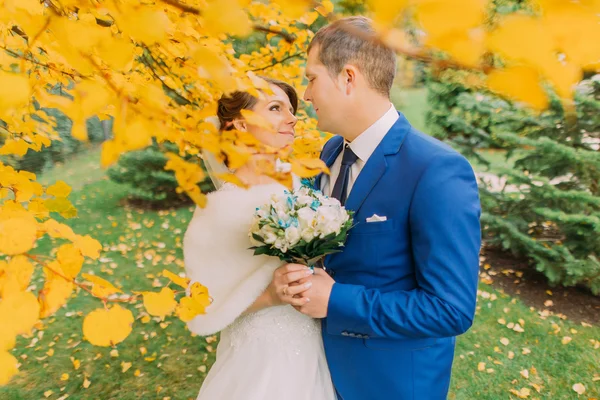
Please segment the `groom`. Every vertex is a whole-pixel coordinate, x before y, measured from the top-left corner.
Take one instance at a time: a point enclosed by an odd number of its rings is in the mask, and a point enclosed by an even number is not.
[[[355,226],[351,231],[343,252],[327,256],[324,262],[327,273],[320,269],[308,279],[313,285],[300,295],[311,300],[296,309],[307,315],[322,319],[324,345],[332,377],[339,400],[409,400],[445,399],[448,393],[456,336],[466,332],[472,324],[475,312],[480,243],[480,207],[475,176],[466,159],[446,145],[414,129],[402,114],[398,113],[390,102],[390,92],[396,69],[395,53],[378,44],[370,20],[362,17],[352,17],[340,20],[320,30],[309,45],[306,73],[309,82],[304,98],[313,104],[321,130],[337,134],[324,147],[320,158],[330,167],[331,174],[317,176],[316,186],[326,194],[339,199],[346,208],[355,211]],[[282,300],[297,305],[285,290],[301,277],[294,263],[277,269],[274,282]]]

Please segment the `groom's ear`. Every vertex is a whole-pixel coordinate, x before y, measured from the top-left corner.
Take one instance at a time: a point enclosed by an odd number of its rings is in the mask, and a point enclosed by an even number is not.
[[[357,77],[359,72],[356,66],[350,64],[346,64],[342,70],[342,77],[344,81],[343,84],[344,84],[345,92],[348,95],[352,93],[356,89]]]

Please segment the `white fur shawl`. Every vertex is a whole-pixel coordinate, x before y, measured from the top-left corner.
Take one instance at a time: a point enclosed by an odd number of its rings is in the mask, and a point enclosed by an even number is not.
[[[220,331],[229,325],[251,305],[267,287],[271,280],[274,270],[284,263],[277,258],[268,256],[253,256],[253,251],[248,249],[251,245],[248,236],[249,227],[256,208],[269,201],[271,194],[282,193],[285,186],[275,183],[266,185],[254,186],[247,190],[229,185],[222,190],[208,194],[208,205],[203,209],[197,208],[185,234],[183,248],[186,273],[192,282],[199,282],[207,287],[213,301],[205,314],[196,317],[188,323],[189,330],[201,336],[210,335]]]

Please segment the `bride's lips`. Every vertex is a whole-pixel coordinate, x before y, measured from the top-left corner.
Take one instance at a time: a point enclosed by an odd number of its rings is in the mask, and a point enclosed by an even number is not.
[[[283,135],[288,135],[293,136],[295,135],[294,132],[290,131],[285,131],[287,132],[278,132]]]

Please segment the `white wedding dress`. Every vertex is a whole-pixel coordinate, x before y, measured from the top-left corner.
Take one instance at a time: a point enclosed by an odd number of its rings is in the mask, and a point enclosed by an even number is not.
[[[184,242],[184,256],[188,278],[206,285],[213,300],[205,315],[200,315],[188,323],[188,328],[193,332],[203,336],[221,332],[215,363],[210,370],[200,390],[197,400],[336,400],[323,348],[320,321],[301,314],[289,305],[266,308],[255,313],[242,315],[271,282],[273,271],[283,263],[276,258],[265,256],[253,256],[248,236],[251,218],[256,208],[269,201],[271,194],[281,194],[286,187],[276,184],[255,186],[246,190],[227,183],[222,189],[208,195],[208,206],[203,209],[197,208],[186,232]]]

